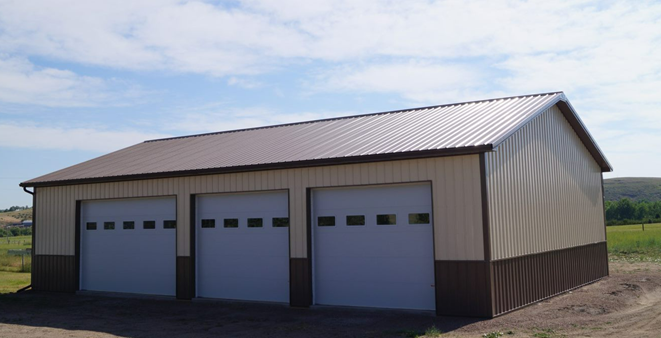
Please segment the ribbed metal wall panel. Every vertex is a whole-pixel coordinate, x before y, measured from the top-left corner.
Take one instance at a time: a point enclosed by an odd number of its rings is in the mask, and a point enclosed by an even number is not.
[[[559,294],[598,280],[608,275],[608,263],[606,242],[593,244],[501,260],[492,262],[491,275],[493,287],[493,315],[498,315]]]
[[[474,155],[448,157],[304,168],[146,180],[39,188],[37,196],[38,203],[37,216],[39,220],[35,250],[38,255],[75,255],[75,200],[142,197],[172,195],[177,195],[177,255],[188,256],[190,248],[190,194],[288,189],[290,198],[290,242],[291,258],[307,258],[306,211],[306,188],[431,181],[433,190],[436,260],[480,260],[484,258],[483,247],[479,155]]]
[[[35,255],[33,261],[32,267],[33,271],[32,288],[37,291],[72,292],[77,291],[76,270],[76,263],[75,256],[61,255]]]
[[[493,152],[485,154],[486,167],[492,259],[496,260],[571,247],[604,241],[605,237],[601,184],[601,171],[600,167],[583,144],[558,108],[554,106],[534,119],[514,134]]]

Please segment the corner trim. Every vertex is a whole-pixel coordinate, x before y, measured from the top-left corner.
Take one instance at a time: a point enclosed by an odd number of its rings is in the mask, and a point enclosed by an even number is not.
[[[75,290],[80,291],[81,269],[81,235],[82,237],[81,229],[82,225],[81,221],[82,215],[82,200],[76,200],[75,211],[75,259],[75,271],[76,277],[75,284]]]
[[[489,212],[488,188],[486,162],[486,153],[479,153],[480,176],[481,196],[482,228],[483,238],[484,261],[487,263],[486,266],[487,307],[489,311],[488,315],[492,318],[495,313],[495,306],[494,297],[495,289],[493,271],[491,263],[492,259],[491,248],[491,244]]]
[[[189,293],[190,299],[197,297],[196,282],[196,271],[197,273],[196,264],[196,258],[197,250],[196,246],[197,240],[196,236],[197,214],[197,194],[190,194],[189,220],[190,240],[189,246],[190,268]]]
[[[485,153],[479,153],[480,176],[481,196],[482,226],[483,234],[484,261],[491,261],[491,244],[490,231],[489,212],[487,178]]]

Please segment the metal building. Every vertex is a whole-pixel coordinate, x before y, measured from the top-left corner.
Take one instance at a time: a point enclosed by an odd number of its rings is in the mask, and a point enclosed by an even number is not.
[[[562,92],[479,101],[149,141],[21,183],[22,187],[33,187],[35,212],[32,280],[34,290],[70,292],[89,291],[166,295],[181,299],[208,298],[279,302],[302,308],[317,304],[431,310],[440,315],[496,316],[608,276],[603,200],[602,173],[612,169]]]

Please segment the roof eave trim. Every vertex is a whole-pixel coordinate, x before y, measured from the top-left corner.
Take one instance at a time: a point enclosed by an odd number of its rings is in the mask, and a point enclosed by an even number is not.
[[[534,114],[520,123],[519,125],[493,143],[493,148],[496,149],[511,136],[534,119],[555,105],[557,105],[564,116],[579,137],[579,138],[599,165],[602,172],[612,172],[613,168],[599,147],[566,97],[563,93],[542,107]]]
[[[557,104],[559,108],[572,127],[573,127],[577,134],[588,150],[599,164],[603,172],[612,172],[614,169],[582,121],[569,101],[563,95],[563,99],[558,102]]]
[[[476,154],[490,151],[494,148],[492,144],[471,146],[456,148],[437,149],[383,154],[365,155],[346,157],[274,163],[218,168],[201,169],[178,171],[140,174],[76,179],[53,181],[29,182],[30,181],[20,183],[19,186],[24,187],[42,187],[114,182],[191,176],[245,172],[271,170],[289,169],[322,166],[364,163],[427,158],[465,155]]]

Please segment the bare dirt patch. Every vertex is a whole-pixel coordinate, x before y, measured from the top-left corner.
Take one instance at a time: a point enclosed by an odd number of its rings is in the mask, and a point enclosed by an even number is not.
[[[661,337],[661,264],[614,262],[611,266],[611,276],[601,281],[492,320],[454,317],[435,317],[432,313],[420,312],[319,307],[309,309],[294,309],[283,305],[222,302],[194,302],[147,299],[134,299],[30,293],[0,296],[0,337],[286,337],[417,337],[434,327],[444,332],[443,337],[479,337],[488,332],[503,332],[505,337]]]

